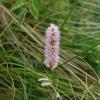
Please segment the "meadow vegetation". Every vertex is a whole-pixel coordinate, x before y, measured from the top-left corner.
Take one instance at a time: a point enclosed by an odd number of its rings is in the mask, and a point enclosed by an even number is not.
[[[0,100],[100,100],[100,0],[0,0]],[[44,64],[44,48],[45,32],[46,28],[51,24],[49,23],[53,23],[59,26],[61,32],[60,45],[60,62],[56,69],[53,71],[47,68]],[[42,78],[47,78],[51,85],[47,86],[41,86],[42,82],[38,80]]]

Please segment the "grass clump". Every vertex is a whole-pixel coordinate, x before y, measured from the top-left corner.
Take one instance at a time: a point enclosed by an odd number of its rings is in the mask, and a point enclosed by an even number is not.
[[[99,100],[100,98],[100,58],[100,9],[99,4],[100,6],[100,1],[98,0],[63,0],[23,0],[0,0],[0,100],[57,100],[58,96],[56,95],[58,92],[61,97],[60,99],[65,100]],[[44,60],[44,46],[45,30],[50,23],[56,23],[60,28],[61,33],[60,48],[60,63],[58,67],[53,71],[46,68],[43,62]],[[40,82],[38,80],[44,77],[48,77],[49,80],[52,85],[48,86],[42,87]]]

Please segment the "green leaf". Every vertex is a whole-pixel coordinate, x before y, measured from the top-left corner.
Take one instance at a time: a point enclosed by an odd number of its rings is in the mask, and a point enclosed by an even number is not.
[[[14,11],[20,8],[26,4],[26,2],[22,0],[16,0],[15,2],[10,9],[12,11]]]
[[[42,2],[39,1],[41,0],[32,0],[29,4],[29,8],[30,12],[34,19],[38,20],[39,16],[39,11],[41,10],[42,6]]]

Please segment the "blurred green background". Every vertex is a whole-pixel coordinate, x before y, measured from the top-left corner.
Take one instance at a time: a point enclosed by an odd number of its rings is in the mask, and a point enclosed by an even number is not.
[[[0,0],[0,100],[99,100],[100,98],[100,0]],[[44,60],[44,49],[45,31],[47,27],[48,27],[50,23],[54,23],[54,24],[58,25],[61,32],[60,47],[60,62],[58,67],[53,71],[47,69],[43,62]],[[50,82],[51,82],[52,86],[48,86],[42,87],[40,82],[37,80],[44,77],[48,77]],[[61,98],[56,97],[56,93],[60,94]]]

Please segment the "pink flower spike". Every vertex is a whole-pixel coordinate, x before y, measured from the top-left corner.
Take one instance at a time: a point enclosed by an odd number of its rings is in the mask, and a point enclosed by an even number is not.
[[[47,67],[53,70],[54,69],[58,66],[59,60],[59,47],[60,33],[58,26],[57,26],[53,24],[49,24],[51,25],[47,28],[46,32],[45,43],[45,61],[44,62],[46,66]]]

